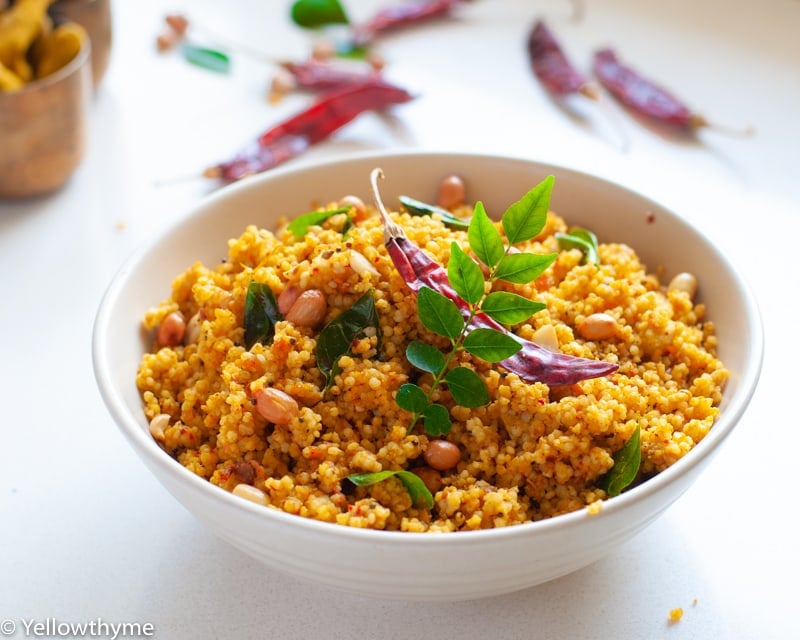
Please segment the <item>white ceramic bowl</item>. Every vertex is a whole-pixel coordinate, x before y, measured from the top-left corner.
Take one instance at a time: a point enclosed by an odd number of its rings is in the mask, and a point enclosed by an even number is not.
[[[223,539],[274,569],[360,594],[381,597],[426,600],[457,600],[496,595],[536,585],[577,570],[599,559],[652,522],[695,481],[737,424],[750,400],[760,373],[763,342],[759,313],[746,284],[725,257],[704,237],[678,216],[642,196],[597,178],[567,169],[519,159],[467,154],[405,152],[389,154],[368,154],[296,168],[281,168],[217,191],[128,262],[111,282],[97,315],[93,339],[93,358],[98,385],[111,415],[137,454],[178,501]],[[543,521],[499,529],[445,534],[416,534],[363,530],[315,521],[258,506],[219,489],[188,471],[159,448],[149,434],[134,376],[146,344],[140,327],[144,310],[169,295],[171,279],[197,260],[215,264],[226,251],[228,238],[238,237],[249,222],[272,229],[279,214],[293,215],[308,211],[312,202],[327,202],[352,192],[371,202],[369,171],[378,165],[386,172],[380,188],[386,203],[405,193],[433,198],[441,178],[454,172],[466,178],[469,200],[480,199],[496,215],[548,174],[557,176],[551,207],[574,224],[588,226],[602,239],[629,243],[651,269],[663,266],[665,279],[682,270],[699,275],[702,299],[717,327],[720,357],[732,373],[724,393],[721,416],[706,437],[688,455],[656,477],[606,502],[597,516],[583,510]]]

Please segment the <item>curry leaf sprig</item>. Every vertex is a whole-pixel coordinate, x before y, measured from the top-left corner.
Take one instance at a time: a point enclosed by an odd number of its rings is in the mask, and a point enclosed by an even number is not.
[[[545,226],[554,179],[549,176],[506,210],[500,221],[506,240],[488,216],[482,202],[476,202],[467,230],[469,248],[484,266],[485,270],[456,243],[452,243],[446,278],[456,295],[451,297],[429,287],[422,287],[418,293],[418,317],[426,329],[449,340],[449,350],[445,353],[419,340],[411,341],[406,350],[406,357],[414,367],[433,376],[427,390],[412,382],[402,385],[395,396],[397,404],[412,414],[411,429],[421,420],[428,435],[445,435],[452,427],[449,412],[443,404],[433,400],[440,387],[445,384],[456,404],[469,408],[484,406],[491,399],[483,379],[472,369],[463,365],[452,366],[458,354],[464,351],[486,362],[497,363],[520,351],[521,343],[510,333],[487,327],[473,328],[472,320],[479,312],[504,325],[518,324],[544,308],[544,304],[514,293],[503,291],[491,291],[496,280],[525,285],[541,275],[556,258],[556,254],[536,254],[517,251],[514,246],[536,237]],[[466,305],[468,313],[463,313],[459,305]]]

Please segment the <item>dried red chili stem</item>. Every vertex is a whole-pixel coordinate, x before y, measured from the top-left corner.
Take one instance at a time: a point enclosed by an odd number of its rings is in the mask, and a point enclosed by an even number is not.
[[[704,117],[694,112],[682,101],[669,91],[619,60],[615,52],[608,47],[594,53],[593,70],[595,75],[601,83],[615,98],[635,112],[662,123],[690,132],[706,127],[720,128],[711,123]],[[737,133],[749,135],[752,131],[748,129]]]
[[[230,182],[271,168],[296,156],[315,144],[325,139],[364,112],[383,109],[391,105],[404,103],[413,99],[412,95],[404,89],[379,80],[371,80],[320,96],[311,106],[268,130],[231,160],[216,165],[206,170],[204,176]]]
[[[543,20],[538,19],[529,33],[527,44],[529,59],[533,72],[544,86],[552,93],[561,98],[572,94],[579,93],[593,100],[597,100],[599,96],[596,86],[570,62],[556,37]]]
[[[399,274],[416,295],[422,287],[428,287],[452,300],[458,307],[465,319],[469,321],[469,329],[490,328],[507,334],[520,343],[521,349],[514,355],[497,363],[527,382],[540,382],[553,386],[569,385],[586,379],[608,375],[617,370],[619,365],[605,361],[593,360],[552,352],[532,342],[522,339],[482,312],[472,314],[469,304],[459,296],[450,284],[446,270],[409,239],[402,228],[390,218],[382,202],[377,186],[377,179],[383,176],[381,169],[374,169],[371,176],[373,190],[384,228],[384,241],[388,252]]]
[[[365,22],[352,26],[351,37],[354,45],[363,47],[370,43],[381,34],[400,28],[448,15],[453,8],[463,3],[465,0],[417,0],[387,7],[378,11],[372,18]]]

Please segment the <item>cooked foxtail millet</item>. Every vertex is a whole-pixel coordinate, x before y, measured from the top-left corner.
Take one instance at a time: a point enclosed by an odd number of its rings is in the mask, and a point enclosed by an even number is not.
[[[453,361],[477,371],[489,393],[489,404],[471,409],[455,404],[445,384],[435,389],[431,399],[447,407],[453,427],[446,435],[429,436],[396,401],[397,390],[408,381],[428,390],[433,376],[410,365],[405,348],[414,339],[447,351],[447,341],[422,326],[416,300],[386,252],[381,219],[373,208],[348,196],[321,209],[352,208],[309,227],[299,238],[287,228],[287,217],[276,231],[250,226],[227,244],[227,256],[215,265],[193,264],[173,280],[171,296],[144,314],[144,327],[151,331],[152,347],[142,358],[136,379],[154,440],[183,466],[223,489],[270,509],[348,526],[415,532],[445,532],[500,527],[548,518],[592,505],[591,513],[607,495],[601,482],[614,464],[614,456],[638,429],[642,447],[638,483],[674,464],[707,434],[716,418],[728,372],[716,356],[715,330],[694,294],[702,287],[702,274],[682,274],[671,283],[662,283],[629,246],[602,241],[598,247],[599,263],[585,260],[579,249],[561,249],[554,234],[568,232],[568,223],[551,210],[541,234],[516,247],[529,253],[559,253],[554,263],[535,281],[525,286],[496,281],[493,286],[545,303],[546,307],[511,329],[515,335],[560,353],[618,364],[616,372],[562,387],[525,382],[516,374],[459,350]],[[359,332],[328,382],[317,362],[320,331],[371,291],[378,324]],[[439,217],[390,212],[410,240],[441,265],[448,265],[453,240],[469,253],[467,230],[447,227]],[[246,346],[244,322],[246,295],[251,282],[264,284],[274,296],[280,317],[271,328],[275,334]],[[432,509],[416,503],[398,475],[367,486],[356,486],[347,476],[403,469],[415,473],[433,495]],[[460,204],[453,213],[468,217],[471,207]]]

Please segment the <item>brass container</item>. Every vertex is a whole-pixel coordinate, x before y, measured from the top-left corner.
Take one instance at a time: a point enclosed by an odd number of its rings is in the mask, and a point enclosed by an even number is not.
[[[45,194],[54,191],[63,185],[82,161],[87,142],[92,88],[91,42],[86,42],[74,59],[64,67],[49,76],[30,83],[17,92],[0,93],[0,198],[19,198]]]
[[[56,22],[71,21],[76,22],[85,28],[91,41],[92,49],[92,72],[94,87],[98,86],[108,67],[112,48],[112,14],[110,0],[59,0],[50,7],[50,12]]]

